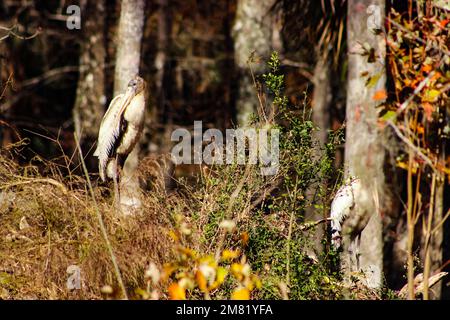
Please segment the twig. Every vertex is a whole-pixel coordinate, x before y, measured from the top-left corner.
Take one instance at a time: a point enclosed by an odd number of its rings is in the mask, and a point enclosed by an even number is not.
[[[308,72],[308,68],[307,64],[300,62],[294,61],[286,58],[282,58],[281,60],[281,64],[285,66],[287,66],[297,68],[299,73],[304,77],[309,80],[310,80],[313,78],[313,74],[309,71]]]
[[[108,249],[115,272],[117,280],[122,291],[124,298],[128,301],[128,296],[124,285],[119,267],[108,236],[97,202],[95,196],[86,165],[83,156],[81,148],[79,144],[79,137],[75,134],[74,136],[76,144],[76,148],[79,150],[80,159],[87,182],[90,193],[93,201],[96,214],[103,237],[106,245]]]
[[[232,210],[235,202],[241,191],[244,186],[248,176],[250,173],[251,167],[250,163],[247,163],[246,168],[246,169],[243,176],[233,192],[230,197],[227,209],[225,215],[224,219],[232,219],[233,210],[232,212]],[[216,260],[218,260],[220,256],[225,239],[226,231],[224,230],[220,230],[220,234],[215,255]]]
[[[433,69],[428,75],[425,79],[423,79],[415,89],[413,93],[401,104],[396,113],[398,115],[405,111],[414,98],[418,95],[431,79],[435,74],[435,72]],[[441,65],[444,60],[442,58],[440,65]]]
[[[27,36],[23,36],[16,33],[12,30],[17,26],[15,25],[9,28],[7,27],[0,26],[0,30],[8,31],[8,33],[0,38],[0,41],[2,41],[8,38],[12,35],[17,38],[23,40],[28,40],[33,38],[37,36],[41,33],[42,30],[39,27],[33,35]]]
[[[24,80],[16,89],[19,91],[26,88],[36,86],[42,82],[49,81],[54,81],[57,76],[68,73],[82,72],[90,68],[86,65],[79,66],[66,66],[52,69],[42,74],[32,78]],[[26,91],[22,91],[16,95],[0,106],[0,112],[3,112],[9,109],[27,93]],[[98,68],[108,68],[114,66],[114,63],[99,65]]]
[[[425,243],[425,257],[424,268],[423,275],[424,273],[423,292],[423,296],[424,300],[429,300],[429,280],[431,265],[430,248],[430,244],[432,237],[432,229],[431,231],[432,226],[434,211],[435,202],[436,182],[436,178],[437,174],[433,173],[431,189],[429,209],[427,225],[426,224]]]
[[[57,181],[53,179],[49,178],[31,178],[19,177],[23,179],[29,179],[25,181],[20,181],[0,186],[0,189],[6,189],[17,186],[22,185],[36,183],[46,183],[51,184],[61,189],[64,194],[67,194],[68,192],[67,188],[64,185]]]
[[[407,199],[408,203],[407,208],[407,233],[408,237],[407,242],[407,292],[409,300],[414,300],[415,296],[414,279],[414,266],[413,253],[414,233],[414,229],[413,214],[414,216],[413,207],[413,184],[412,169],[413,159],[412,151],[410,148],[408,151],[408,166],[407,189]]]
[[[258,197],[254,200],[252,202],[248,209],[246,211],[250,212],[251,211],[265,201],[266,198],[277,188],[283,183],[284,179],[280,178],[279,178],[269,185],[269,187],[264,189]]]
[[[421,44],[428,45],[428,43],[423,39],[419,37],[409,30],[393,20],[388,17],[385,18],[392,24],[403,31],[404,32],[408,33],[412,38],[414,40],[421,43]],[[433,44],[431,44],[433,48],[448,56],[450,56],[450,51],[444,49]]]
[[[415,89],[413,93],[409,96],[407,100],[403,102],[397,111],[397,116],[409,107],[408,106],[414,98],[414,97],[418,95],[427,84],[435,74],[434,70],[429,73],[427,77],[423,79]],[[412,39],[424,45],[429,45],[426,41],[419,37],[409,30],[398,23],[387,17],[386,19],[392,24],[406,33],[411,36]],[[431,44],[433,48],[450,57],[450,51],[444,49],[433,44]],[[439,64],[436,69],[440,68],[444,63],[445,59],[441,59]]]
[[[446,214],[441,220],[434,228],[432,231],[433,234],[439,230],[440,228],[450,216],[450,209],[449,209]]]
[[[415,296],[419,295],[423,292],[424,288],[424,284],[423,273],[421,273],[416,276],[414,280],[415,292]],[[448,275],[448,272],[440,272],[428,278],[429,286],[430,288],[434,286],[437,283],[443,278]],[[406,298],[408,289],[406,284],[399,292],[399,297],[404,298]]]
[[[391,120],[387,120],[386,122],[389,126],[393,128],[398,137],[406,144],[426,162],[433,170],[433,171],[437,172],[437,170],[434,165],[431,159],[424,154],[420,149],[413,144],[402,134],[400,130]]]
[[[331,218],[324,218],[319,220],[305,223],[299,226],[299,230],[304,231],[308,230],[320,224],[328,222],[332,220]]]

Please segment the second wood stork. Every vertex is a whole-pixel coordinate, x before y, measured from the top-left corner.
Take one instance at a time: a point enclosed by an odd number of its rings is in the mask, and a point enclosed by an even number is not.
[[[144,121],[144,117],[146,101],[145,96],[145,82],[140,76],[135,76],[129,83],[125,93],[117,95],[111,102],[103,118],[100,126],[97,147],[93,155],[99,159],[99,173],[103,182],[108,178],[113,179],[114,183],[117,200],[119,196],[119,182],[121,170],[128,156],[135,147],[142,133]]]
[[[361,189],[361,179],[353,178],[339,188],[332,202],[330,215],[331,223],[331,242],[333,247],[337,250],[341,249],[342,243],[342,228],[345,221],[351,214],[353,211],[357,210],[356,205],[355,197],[357,197]],[[357,268],[359,268],[359,246],[361,233],[357,234],[351,234],[351,242],[348,247],[350,259],[353,255],[356,261]]]

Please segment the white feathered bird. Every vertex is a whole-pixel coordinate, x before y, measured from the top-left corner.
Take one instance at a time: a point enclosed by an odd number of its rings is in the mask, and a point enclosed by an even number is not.
[[[335,249],[339,249],[342,244],[342,226],[345,220],[349,217],[351,212],[355,206],[355,194],[359,191],[355,189],[361,188],[361,183],[359,179],[353,178],[347,183],[341,186],[338,190],[332,202],[330,215],[331,221],[331,240],[332,244]]]
[[[338,251],[342,245],[342,228],[345,220],[349,218],[351,214],[356,212],[358,210],[355,198],[359,196],[362,188],[360,179],[352,178],[350,180],[339,188],[332,202],[330,215],[331,223],[331,242],[333,247]],[[354,256],[358,270],[359,268],[359,248],[361,235],[360,231],[356,234],[350,234],[350,243],[348,248],[350,256]]]
[[[97,147],[93,155],[99,159],[99,172],[102,182],[109,178],[114,180],[116,195],[119,195],[118,181],[120,178],[120,173],[128,156],[135,147],[142,133],[144,121],[144,117],[146,101],[145,96],[145,82],[140,76],[135,76],[129,83],[125,93],[117,95],[111,102],[103,118],[100,126]]]

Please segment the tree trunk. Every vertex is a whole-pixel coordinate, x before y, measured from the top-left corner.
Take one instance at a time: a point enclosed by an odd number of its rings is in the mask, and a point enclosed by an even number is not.
[[[435,273],[438,272],[442,265],[443,261],[443,244],[444,224],[437,229],[437,231],[432,236],[430,243],[430,254],[431,262],[430,266],[431,276]],[[441,174],[438,177],[436,184],[436,195],[434,211],[434,220],[435,224],[433,228],[443,219],[445,213],[444,210],[444,198],[445,176]],[[442,285],[443,281],[441,281],[435,286],[434,286],[432,291],[430,291],[430,298],[434,300],[441,300]]]
[[[141,53],[141,43],[143,35],[144,17],[144,10],[145,0],[122,0],[118,31],[116,64],[115,69],[114,95],[120,94],[126,90],[128,83],[135,75],[139,74],[140,59]]]
[[[428,221],[429,217],[424,217],[421,239],[421,256],[424,266],[424,280],[439,272],[443,262],[443,241],[444,225],[437,226],[442,220],[444,216],[444,191],[446,176],[442,173],[436,173],[434,194],[431,192],[429,204],[434,208],[427,214],[432,214],[432,218]],[[431,289],[424,291],[424,300],[432,299],[438,301],[441,297],[443,280],[441,281]],[[440,156],[442,162],[444,162],[445,154],[443,151]],[[437,228],[435,232],[431,232],[426,228],[429,227],[431,231],[436,228]],[[445,149],[445,143],[442,147]],[[426,224],[430,223],[430,226]]]
[[[84,27],[83,37],[80,48],[79,69],[79,76],[75,104],[73,110],[73,114],[75,130],[81,142],[86,139],[85,145],[90,145],[96,140],[101,120],[105,110],[106,101],[105,90],[105,72],[104,72],[106,53],[105,44],[105,18],[106,20],[105,0],[93,2],[89,2],[82,8]]]
[[[276,0],[238,0],[236,17],[232,32],[235,45],[235,62],[238,68],[239,76],[240,80],[238,86],[239,90],[236,104],[237,122],[239,126],[244,126],[248,125],[250,117],[257,109],[258,101],[257,94],[250,71],[248,62],[252,53],[254,52],[256,60],[263,59],[257,63],[251,65],[253,70],[257,75],[266,71],[265,62],[270,55],[272,48],[272,28],[273,24],[272,17],[270,10]]]
[[[155,60],[155,66],[157,71],[156,76],[157,97],[158,105],[155,115],[157,122],[161,122],[165,127],[161,142],[159,144],[162,153],[168,153],[171,144],[170,139],[173,126],[171,106],[170,102],[171,78],[169,52],[171,44],[172,22],[172,14],[169,0],[158,0],[159,7],[158,22],[158,35],[157,52]],[[167,97],[167,93],[169,93],[169,97]]]
[[[328,131],[330,127],[330,114],[329,110],[332,97],[332,92],[330,76],[330,64],[328,60],[328,55],[318,51],[316,65],[315,65],[313,81],[314,86],[312,106],[312,119],[314,124],[320,128],[313,133],[313,140],[316,146],[313,157],[317,160],[324,155],[321,148],[327,143],[328,137]],[[316,197],[319,183],[315,183],[310,186],[306,192],[306,196],[311,204],[305,211],[305,220],[310,221],[317,221],[326,218],[328,214],[318,209],[313,205],[318,203]],[[322,239],[324,238],[326,225],[322,224],[316,228],[314,236],[314,250],[318,253],[323,251]],[[309,252],[310,256],[313,253]]]
[[[126,90],[128,83],[135,75],[139,74],[139,70],[141,51],[141,43],[143,35],[144,17],[144,10],[145,0],[122,0],[118,31],[116,64],[115,69],[114,96],[124,92]],[[139,190],[139,182],[136,175],[136,171],[138,164],[139,142],[128,157],[124,165],[120,187],[121,191],[121,209],[124,214],[130,214],[131,210],[140,207]]]
[[[313,81],[314,87],[312,107],[312,119],[315,125],[319,127],[319,130],[314,133],[315,140],[322,146],[326,145],[328,138],[328,131],[330,128],[330,113],[329,109],[332,98],[332,94],[330,64],[328,60],[328,55],[319,53],[318,56],[314,71],[314,76]]]
[[[374,101],[373,97],[375,93],[381,90],[385,90],[386,78],[384,67],[385,51],[385,42],[382,34],[376,35],[373,31],[374,25],[381,27],[383,23],[385,8],[385,0],[348,0],[347,34],[349,51],[348,60],[348,84],[346,114],[347,118],[345,156],[346,176],[355,176],[361,179],[363,195],[355,199],[357,211],[344,223],[344,232],[361,233],[360,258],[360,269],[367,273],[369,286],[378,288],[382,285],[383,255],[383,232],[381,216],[386,213],[385,203],[389,203],[388,187],[385,180],[384,167],[386,151],[384,145],[387,141],[377,125],[378,116],[376,106],[381,101]],[[374,75],[379,74],[380,78],[375,86],[369,88],[366,84],[367,79],[361,75],[365,72]],[[362,55],[361,44],[367,44],[374,49],[374,57]],[[347,271],[352,270],[355,266],[349,265]],[[347,237],[345,247],[349,245]]]

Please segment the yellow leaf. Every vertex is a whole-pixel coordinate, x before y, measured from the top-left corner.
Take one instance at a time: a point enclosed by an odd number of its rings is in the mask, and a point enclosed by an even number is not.
[[[250,298],[250,293],[248,289],[244,288],[237,288],[239,289],[235,289],[232,294],[231,297],[232,300],[249,300]]]
[[[262,287],[262,283],[259,279],[259,277],[256,282],[256,287],[257,289],[261,289]]]
[[[147,291],[140,288],[136,288],[138,289],[135,289],[135,293],[141,297],[142,297],[142,299],[146,300],[150,298],[150,296],[147,292]]]
[[[383,73],[379,73],[374,75],[367,80],[366,85],[368,88],[372,88],[375,87],[381,77]]]
[[[213,267],[217,266],[216,265],[216,262],[214,257],[211,255],[207,255],[199,258],[198,261],[201,264],[207,264]]]
[[[254,289],[255,283],[254,285],[253,281],[249,281],[248,278],[245,282],[245,287],[250,291],[251,291]]]
[[[400,161],[397,161],[397,167],[401,168],[405,170],[409,170],[409,166],[408,163]],[[412,172],[413,174],[417,173],[417,166],[413,166],[412,168]]]
[[[262,284],[258,276],[254,275],[252,275],[252,280],[254,283],[256,287],[256,288],[260,289],[262,286]]]
[[[185,254],[187,257],[191,258],[195,258],[197,256],[197,252],[196,251],[189,248],[188,248],[183,247],[179,249],[181,253]]]
[[[398,161],[397,163],[397,167],[407,170],[408,170],[408,164],[404,162]]]
[[[423,96],[422,99],[423,102],[434,102],[438,100],[440,93],[440,91],[435,89],[429,89],[431,90],[427,90]]]
[[[233,263],[231,266],[231,271],[234,276],[237,280],[241,281],[243,278],[243,266],[241,264],[237,263]]]
[[[220,266],[217,270],[217,275],[216,279],[212,285],[210,286],[209,290],[213,290],[219,287],[224,281],[228,273],[228,272],[225,268],[221,267]]]
[[[223,283],[228,273],[227,269],[223,268],[224,267],[219,267],[217,270],[217,276],[216,280],[219,284]]]
[[[185,289],[181,287],[178,283],[173,283],[169,286],[168,290],[170,299],[173,300],[185,300],[186,298]]]
[[[239,257],[240,253],[240,251],[238,250],[234,250],[225,249],[222,253],[222,259],[227,260],[231,260],[236,258]]]
[[[174,230],[170,230],[169,232],[169,236],[176,242],[180,241],[179,240],[179,238],[177,234]]]

